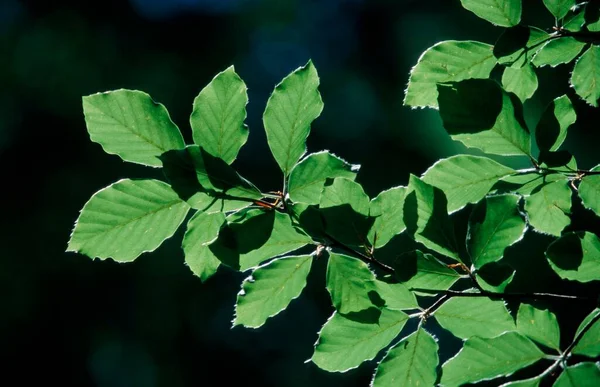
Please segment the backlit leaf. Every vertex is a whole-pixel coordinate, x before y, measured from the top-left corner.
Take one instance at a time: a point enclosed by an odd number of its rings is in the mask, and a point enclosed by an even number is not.
[[[544,44],[532,60],[532,64],[538,67],[548,66],[555,67],[561,64],[568,63],[575,59],[586,45],[587,44],[572,37],[562,37],[560,38],[551,40]]]
[[[86,124],[91,140],[100,144],[106,153],[119,155],[123,160],[155,167],[160,167],[161,163],[158,156],[169,150],[185,148],[185,144],[182,135],[177,127],[172,121],[164,105],[154,102],[148,94],[133,90],[118,90],[95,94],[83,97],[83,107]]]
[[[333,304],[336,310],[341,313],[346,314],[352,312],[357,312],[374,306],[372,299],[376,295],[375,276],[366,264],[358,259],[346,255],[330,253],[327,270],[327,289],[330,293]]]
[[[518,209],[519,196],[513,195],[490,196],[478,203],[473,210],[469,222],[467,245],[474,267],[479,268],[488,263],[498,261],[503,257],[505,249],[522,239],[526,229],[526,224]]]
[[[595,318],[596,321],[587,330],[579,341],[573,349],[573,354],[582,355],[587,356],[593,358],[600,356],[600,319]],[[594,318],[587,322],[589,324]]]
[[[553,100],[546,108],[536,127],[535,135],[538,148],[542,151],[557,151],[566,138],[567,134],[567,129],[575,122],[577,117],[572,104],[568,96],[564,95]]]
[[[600,369],[597,364],[590,362],[583,362],[575,365],[566,367],[562,373],[559,376],[553,385],[553,387],[597,387],[600,380]]]
[[[290,199],[295,202],[300,202],[308,204],[319,204],[324,185],[327,178],[343,177],[354,180],[360,166],[350,164],[327,151],[314,153],[309,155],[296,165],[291,172],[289,182],[288,191]]]
[[[469,155],[458,155],[445,159],[439,160],[423,174],[422,179],[425,182],[443,190],[448,202],[448,212],[454,212],[462,208],[469,203],[475,203],[482,199],[499,179],[515,172],[514,170],[503,165],[489,158]]]
[[[543,0],[545,6],[550,12],[554,16],[559,19],[564,18],[569,11],[571,7],[572,7],[576,4],[576,0]]]
[[[460,274],[443,263],[430,254],[425,254],[417,250],[413,252],[404,254],[399,259],[395,267],[398,276],[405,286],[418,292],[418,289],[425,289],[437,291],[442,291],[450,289],[454,283],[461,278]],[[424,293],[422,295],[428,295]],[[429,294],[434,295],[435,293]]]
[[[588,103],[594,107],[598,107],[598,100],[600,97],[600,46],[592,45],[577,61],[573,70],[570,82],[578,95]]]
[[[406,229],[403,217],[403,210],[407,187],[395,187],[382,192],[370,202],[370,216],[375,218],[374,224],[369,231],[368,236],[369,242],[376,248],[381,248],[391,240],[394,236],[399,234]]]
[[[217,238],[221,227],[225,222],[225,216],[221,212],[209,213],[197,212],[188,222],[182,245],[185,256],[185,261],[193,273],[199,277],[203,282],[215,274],[221,262],[213,254],[208,245]]]
[[[269,317],[276,315],[287,307],[291,301],[299,296],[306,284],[306,279],[310,271],[312,260],[311,254],[301,256],[292,256],[276,259],[255,269],[250,277],[246,278],[242,284],[242,288],[237,298],[235,319],[233,324],[253,328],[257,328],[263,325]]]
[[[404,206],[404,220],[406,224],[408,232],[413,236],[416,241],[421,243],[428,248],[459,261],[457,244],[455,238],[453,225],[447,213],[447,202],[444,193],[439,189],[424,182],[412,174],[409,180],[408,193]]]
[[[422,328],[420,328],[412,334],[404,338],[389,351],[379,365],[374,376],[372,387],[403,386],[434,386],[437,376],[436,368],[439,362],[438,353],[438,346],[436,340],[426,331]]]
[[[564,228],[571,223],[569,217],[571,206],[571,190],[568,185],[567,181],[562,180],[550,183],[543,186],[536,192],[525,198],[525,209],[528,215],[528,221],[533,226],[536,231],[552,235],[559,236]]]
[[[560,350],[560,328],[555,315],[551,312],[547,310],[538,309],[530,305],[524,303],[520,305],[517,316],[517,330],[531,339],[552,349]]]
[[[521,19],[522,7],[521,0],[461,0],[462,6],[475,14],[479,17],[499,26],[508,27],[518,25]]]
[[[549,245],[546,255],[551,266],[561,278],[583,282],[587,282],[600,280],[600,239],[592,233],[588,232],[576,232],[566,234]]]
[[[544,354],[536,345],[527,338],[516,332],[507,332],[497,337],[491,338],[472,337],[466,341],[463,348],[458,354],[443,365],[441,384],[445,386],[458,386],[464,384],[493,379],[500,376],[508,376],[520,369],[532,364],[543,358]]]
[[[407,315],[400,311],[390,310],[384,308],[376,322],[349,319],[336,312],[332,316],[323,327],[319,334],[319,338],[316,344],[314,353],[311,360],[321,369],[332,372],[344,372],[350,369],[358,367],[362,362],[372,359],[399,334],[408,319]]]
[[[318,89],[319,79],[316,69],[310,60],[306,65],[295,70],[278,84],[269,99],[263,117],[263,121],[269,146],[274,157],[286,177],[287,177],[296,163],[306,151],[306,139],[309,135],[311,122],[319,116],[323,108],[323,103]]]
[[[496,301],[483,297],[455,297],[443,303],[435,312],[434,315],[439,324],[457,337],[467,339],[473,336],[477,336],[485,338],[495,337],[505,332],[515,330],[515,325],[512,318],[508,312],[503,301]]]
[[[519,25],[515,27],[505,30],[496,43],[494,47],[494,54],[497,59],[498,63],[508,67],[520,68],[529,63],[545,43],[550,40],[550,35],[546,32],[538,28]]]
[[[438,85],[440,112],[444,127],[453,139],[462,142],[465,146],[477,148],[487,153],[503,155],[528,155],[530,151],[530,137],[523,120],[521,102],[503,90],[495,81],[488,79],[482,80],[474,79],[451,84]],[[480,97],[485,94],[485,98]]]
[[[380,280],[375,281],[376,290],[379,295],[385,302],[385,307],[394,310],[398,310],[417,309],[419,306],[414,294],[403,284],[399,283],[387,283]]]
[[[592,210],[597,216],[600,216],[600,175],[588,175],[584,176],[579,185],[578,190],[578,194],[581,199],[583,204],[585,208]],[[592,169],[593,172],[600,172],[600,164]]]
[[[246,86],[232,66],[215,76],[212,80],[199,94],[194,100],[193,109],[190,120],[194,142],[212,155],[221,159],[230,164],[235,160],[240,149],[248,139],[248,128],[243,124],[246,117],[246,106],[248,99]]]
[[[142,253],[153,251],[166,239],[172,236],[183,221],[189,209],[188,205],[179,198],[169,185],[157,180],[137,180],[123,179],[95,193],[84,206],[72,232],[67,251],[79,252],[93,258],[105,259],[110,258],[118,262],[131,262]]]
[[[492,50],[492,46],[484,43],[473,41],[442,41],[431,47],[422,54],[417,63],[411,70],[409,82],[404,101],[405,105],[413,107],[429,107],[438,108],[438,98],[437,83],[454,82],[474,78],[487,78],[496,63]]]
[[[532,97],[538,87],[538,81],[537,76],[531,65],[524,65],[523,67],[519,68],[506,67],[503,73],[502,80],[502,84],[505,90],[516,94],[522,102],[523,102]]]

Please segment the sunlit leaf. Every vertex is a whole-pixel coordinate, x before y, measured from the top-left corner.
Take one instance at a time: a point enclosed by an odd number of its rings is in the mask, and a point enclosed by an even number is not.
[[[376,248],[381,248],[391,240],[394,236],[399,234],[406,229],[403,217],[403,210],[407,187],[395,187],[382,192],[370,202],[370,216],[375,217],[375,221],[368,234],[368,241]]]
[[[562,373],[559,376],[553,385],[553,387],[597,387],[600,380],[600,369],[598,364],[590,362],[583,362],[575,365],[566,367]]]
[[[379,295],[385,302],[385,307],[389,309],[396,310],[417,309],[419,306],[414,294],[404,284],[398,283],[387,283],[380,280],[375,281],[376,290]]]
[[[375,306],[373,300],[377,296],[377,292],[375,282],[375,276],[366,264],[358,259],[346,255],[330,253],[327,270],[327,289],[330,293],[333,305],[338,312],[345,314],[352,312],[357,312]]]
[[[468,147],[478,148],[487,153],[503,155],[528,155],[530,151],[530,136],[523,120],[521,103],[513,95],[503,91],[495,81],[488,79],[483,80],[473,79],[451,84],[438,85],[440,113],[444,127],[453,139],[461,142]],[[485,94],[485,98],[480,97]]]
[[[479,17],[499,26],[508,27],[518,25],[521,19],[522,7],[521,0],[461,0],[462,6],[475,14]]]
[[[598,100],[600,97],[600,46],[592,45],[577,61],[573,70],[570,82],[578,95],[588,103],[594,107],[598,107]]]
[[[568,63],[577,57],[585,46],[587,44],[572,37],[562,37],[560,38],[551,40],[544,44],[532,60],[532,64],[538,67],[548,66],[555,67],[561,64]]]
[[[472,337],[466,341],[463,348],[458,354],[443,365],[441,384],[445,386],[458,386],[464,384],[493,379],[500,376],[508,376],[520,369],[532,364],[543,358],[544,354],[536,345],[527,338],[516,332],[507,332],[497,337],[491,338]]]
[[[588,175],[583,177],[580,183],[578,189],[578,194],[582,201],[584,207],[589,209],[593,211],[597,216],[600,216],[600,175]],[[600,164],[592,169],[593,172],[600,173]]]
[[[409,181],[408,192],[404,206],[404,219],[408,232],[413,236],[416,241],[421,243],[428,248],[433,250],[439,253],[460,261],[453,225],[447,213],[447,202],[443,191],[435,187],[424,182],[416,176],[411,175]]]
[[[391,310],[383,308],[377,321],[362,321],[358,319],[354,320],[347,318],[336,312],[332,316],[322,328],[311,360],[321,369],[332,372],[344,372],[350,369],[358,367],[362,362],[372,359],[399,334],[408,319],[407,315],[400,311]]]
[[[369,213],[370,201],[360,184],[346,178],[337,178],[325,185],[322,193],[320,205],[320,211],[325,224],[325,229],[329,235],[341,243],[352,246],[363,246],[367,244],[367,235],[373,223],[373,219],[369,218]]]
[[[528,196],[539,191],[541,187],[556,181],[565,181],[565,177],[559,173],[543,174],[535,172],[526,173],[503,177],[499,183],[493,187],[500,193],[517,193],[523,196]]]
[[[445,159],[439,160],[423,174],[422,179],[425,182],[443,190],[448,202],[448,211],[453,212],[459,210],[469,203],[475,203],[482,199],[499,179],[515,172],[514,170],[503,165],[489,158],[469,155],[458,155]]]
[[[95,193],[84,206],[72,232],[67,251],[79,252],[93,258],[105,259],[110,258],[119,262],[130,262],[143,253],[153,251],[166,239],[172,236],[183,221],[189,209],[188,205],[179,198],[169,185],[157,180],[137,180],[123,179]]]
[[[221,262],[213,254],[208,245],[217,238],[221,227],[225,222],[225,216],[221,212],[209,213],[197,212],[188,222],[182,245],[185,256],[185,261],[193,273],[199,277],[202,281],[206,281],[210,277],[215,274]]]
[[[578,334],[586,328],[587,330],[573,349],[573,354],[582,355],[594,358],[600,356],[600,321],[597,317],[597,314],[595,310],[590,316],[594,316],[580,325],[582,327],[578,330]],[[595,322],[588,329],[587,327],[595,318]]]
[[[350,164],[326,150],[308,155],[299,163],[294,167],[290,174],[288,190],[290,199],[295,202],[300,202],[308,204],[319,204],[324,185],[327,178],[344,177],[353,180],[360,166]]]
[[[503,301],[496,301],[483,297],[455,297],[443,303],[435,312],[434,315],[439,324],[457,337],[467,339],[473,336],[477,336],[485,338],[495,337],[502,333],[515,330],[515,325],[512,318],[508,312]]]
[[[569,217],[571,206],[571,190],[565,180],[550,183],[543,186],[536,192],[525,198],[525,209],[527,213],[529,223],[533,226],[536,231],[552,235],[559,236],[564,228],[569,225],[571,221]]]
[[[212,80],[199,94],[194,100],[193,109],[190,120],[194,142],[212,155],[221,159],[230,164],[235,160],[240,149],[248,139],[248,128],[243,124],[246,117],[246,106],[248,102],[247,89],[245,84],[235,71],[233,65],[215,76]]]
[[[476,273],[476,280],[483,290],[492,292],[501,293],[505,292],[506,288],[511,282],[514,279],[516,272],[511,266],[501,261],[499,262],[494,262],[488,263],[478,269]]]
[[[576,0],[543,0],[545,6],[550,12],[554,16],[559,19],[564,18],[572,7],[576,4]]]
[[[583,282],[587,282],[600,280],[600,239],[592,233],[588,232],[576,232],[566,234],[557,240],[550,244],[546,252],[546,256],[551,266],[561,278]]]
[[[517,330],[531,339],[552,349],[560,350],[560,328],[555,315],[551,312],[547,310],[538,309],[530,305],[524,303],[520,305],[517,315]]]
[[[160,167],[161,163],[158,156],[169,150],[185,148],[185,144],[182,136],[178,128],[172,121],[164,105],[154,102],[148,94],[133,90],[117,90],[104,93],[99,93],[83,97],[83,107],[86,124],[91,140],[100,144],[106,153],[119,155],[123,160],[155,167]]]
[[[600,315],[600,308],[596,308],[589,314],[588,314],[580,324],[575,334],[575,336],[579,336],[582,331],[595,319]]]
[[[538,147],[541,151],[557,151],[566,138],[567,134],[567,129],[575,122],[577,117],[572,104],[568,96],[564,95],[553,100],[546,108],[536,127],[535,134],[536,140]]]
[[[436,340],[426,331],[422,328],[420,328],[412,334],[404,338],[389,351],[379,365],[374,376],[372,387],[403,386],[434,386],[437,376],[436,368],[439,362],[438,353],[438,346]]]
[[[519,25],[515,27],[505,30],[496,43],[494,47],[494,54],[497,59],[498,63],[508,67],[520,68],[529,63],[545,43],[550,40],[550,35],[546,32],[538,28]]]
[[[306,65],[295,70],[278,84],[269,99],[263,117],[263,121],[269,146],[274,157],[284,174],[288,176],[294,166],[306,151],[306,139],[309,135],[311,122],[319,116],[323,108],[323,103],[318,89],[319,79],[316,69],[310,60]]]
[[[469,225],[467,243],[468,250],[471,256],[471,260],[475,267],[479,268],[488,263],[498,261],[503,257],[505,249],[522,239],[526,229],[526,224],[521,215],[518,208],[519,196],[513,195],[499,195],[485,198],[476,205],[469,220]]]
[[[531,65],[524,65],[523,67],[519,68],[506,67],[503,73],[502,80],[502,84],[505,90],[516,94],[522,102],[523,102],[532,97],[538,87],[538,79],[536,74]]]
[[[269,317],[274,316],[286,308],[292,300],[298,297],[306,285],[306,279],[310,271],[312,260],[311,254],[301,256],[292,256],[276,259],[255,269],[250,277],[246,278],[242,285],[242,289],[238,295],[236,305],[236,314],[233,324],[253,328],[257,328],[263,325]]]
[[[399,259],[395,266],[397,275],[404,285],[411,289],[425,289],[437,291],[442,291],[450,289],[454,283],[461,278],[460,274],[443,263],[430,254],[425,254],[417,250],[413,252],[404,254]],[[424,293],[421,295],[428,295]]]
[[[416,65],[412,68],[404,101],[405,105],[413,107],[431,107],[436,108],[438,104],[438,98],[437,83],[454,82],[474,78],[487,78],[496,63],[492,50],[492,46],[484,43],[473,41],[444,41],[436,44],[424,52],[419,59]]]

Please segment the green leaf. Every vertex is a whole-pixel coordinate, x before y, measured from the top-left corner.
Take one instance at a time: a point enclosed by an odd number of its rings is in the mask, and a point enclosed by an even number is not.
[[[179,199],[175,192],[166,184],[157,180],[137,180],[123,179],[95,193],[84,206],[72,232],[67,251],[79,252],[93,258],[105,259],[110,258],[118,262],[131,262],[142,253],[153,251],[166,239],[172,236],[183,221],[189,209],[188,205]]]
[[[370,202],[361,185],[351,180],[339,177],[326,184],[322,193],[320,205],[320,209],[327,233],[341,243],[350,246],[364,246],[367,242],[367,235],[373,223],[373,219],[369,218],[369,212]]]
[[[578,95],[588,103],[594,107],[598,107],[598,100],[600,97],[600,46],[592,45],[577,61],[573,70],[570,82]]]
[[[463,339],[467,339],[473,336],[478,336],[484,338],[488,338],[497,336],[505,332],[515,330],[515,325],[503,301],[496,301],[483,297],[454,297],[443,303],[434,313],[435,318],[441,326],[449,331],[455,336]]]
[[[309,135],[311,123],[319,116],[323,108],[323,103],[318,90],[319,78],[316,69],[310,60],[306,65],[295,70],[278,84],[269,99],[263,117],[263,121],[269,146],[274,157],[286,177],[287,177],[294,166],[306,151],[306,139]]]
[[[596,308],[589,314],[588,314],[580,324],[575,334],[575,336],[579,336],[582,331],[595,319],[600,315],[600,308]]]
[[[572,37],[562,37],[560,38],[551,40],[544,44],[532,60],[532,64],[538,67],[548,66],[555,67],[561,64],[570,62],[577,57],[584,47],[587,44]]]
[[[244,123],[246,116],[246,106],[248,102],[247,89],[245,84],[235,71],[233,65],[215,76],[211,82],[204,88],[194,100],[193,109],[190,120],[194,142],[212,155],[221,159],[230,164],[235,160],[241,147],[246,143],[248,136],[248,129]]]
[[[562,237],[550,244],[546,252],[546,256],[549,261],[550,265],[561,278],[583,282],[588,282],[596,280],[600,280],[600,239],[592,233],[588,232],[575,232],[563,235]]]
[[[346,255],[330,253],[327,270],[327,289],[330,293],[333,305],[337,311],[343,314],[347,314],[353,312],[358,312],[375,306],[373,301],[377,294],[375,283],[375,276],[366,264],[358,259]]]
[[[532,97],[538,87],[538,80],[536,74],[531,65],[524,65],[523,67],[519,68],[506,67],[503,73],[502,80],[502,84],[505,90],[513,93],[517,95],[519,99],[523,102]]]
[[[393,310],[397,310],[418,309],[419,307],[415,296],[404,284],[396,283],[387,283],[379,280],[375,280],[376,291],[385,302],[385,308]]]
[[[536,192],[525,198],[525,210],[528,215],[528,221],[533,226],[536,231],[552,235],[559,236],[564,228],[571,223],[569,217],[571,206],[571,191],[566,180],[551,182],[543,186]]]
[[[545,6],[550,12],[554,16],[558,19],[562,19],[566,16],[570,9],[572,7],[576,4],[576,0],[543,0]]]
[[[422,179],[423,181],[440,189],[444,192],[448,201],[448,212],[454,212],[462,208],[469,203],[475,203],[481,200],[490,190],[499,179],[515,172],[514,170],[485,157],[466,155],[458,155],[445,159],[439,160],[423,174]]]
[[[439,292],[447,290],[451,288],[453,284],[461,278],[460,274],[443,263],[430,254],[425,254],[417,250],[402,255],[394,266],[398,277],[403,282],[405,286],[416,291],[419,289],[426,289]],[[436,295],[423,293],[422,295]]]
[[[497,192],[503,193],[507,192],[514,193],[524,196],[529,196],[534,193],[539,191],[540,188],[552,182],[559,181],[565,181],[565,177],[559,173],[545,174],[534,172],[528,173],[514,175],[501,178],[501,181],[494,187]]]
[[[286,214],[275,211],[263,211],[259,209],[253,209],[241,214],[233,213],[242,219],[228,218],[228,226],[222,229],[218,239],[209,246],[214,254],[223,263],[237,270],[245,271],[260,264],[265,261],[291,252],[312,243],[310,237],[298,231],[292,224],[290,217]]]
[[[292,201],[310,204],[319,204],[321,198],[321,194],[327,178],[344,177],[353,181],[360,167],[359,165],[353,165],[336,156],[328,151],[323,151],[311,154],[306,157],[293,168],[290,175],[288,190],[289,196]]]
[[[275,316],[287,307],[291,301],[299,296],[306,284],[306,279],[310,271],[312,260],[312,255],[303,255],[301,256],[292,256],[276,259],[255,269],[250,277],[246,278],[242,284],[242,288],[237,298],[235,319],[233,325],[241,325],[251,328],[257,328],[263,325],[269,317]]]
[[[515,27],[507,29],[500,37],[494,47],[494,54],[497,59],[498,63],[508,67],[519,68],[529,63],[545,43],[550,40],[550,35],[541,29],[519,25]]]
[[[578,194],[581,199],[583,204],[585,208],[592,210],[597,216],[600,216],[600,175],[588,175],[583,177],[579,185],[578,190]],[[600,172],[600,164],[591,170],[595,172]]]
[[[479,17],[488,21],[495,25],[506,27],[518,25],[521,19],[522,7],[521,0],[461,0],[461,3],[464,8],[472,12]]]
[[[491,338],[472,337],[466,341],[463,348],[458,354],[443,365],[441,384],[447,386],[458,386],[464,384],[493,379],[500,376],[508,376],[518,370],[536,362],[546,356],[532,341],[516,332],[507,332],[497,337]]]
[[[438,99],[437,83],[454,82],[474,78],[488,78],[496,62],[491,45],[474,41],[444,41],[436,44],[425,51],[411,71],[408,86],[405,93],[404,105],[414,107],[438,107],[437,99]]]
[[[499,387],[540,387],[538,386],[540,385],[542,378],[538,376],[533,378],[522,380],[510,382],[503,384]]]
[[[467,241],[467,245],[471,260],[476,268],[480,268],[487,263],[499,261],[503,257],[505,249],[522,239],[527,227],[518,209],[519,195],[502,195],[498,196],[487,197],[476,205],[470,217]]]
[[[209,213],[197,212],[188,222],[182,245],[185,256],[185,261],[193,273],[199,277],[203,282],[215,274],[220,264],[220,262],[212,253],[208,245],[218,237],[221,226],[225,223],[225,217],[221,212]]]
[[[390,310],[383,308],[377,322],[354,320],[347,318],[336,312],[332,316],[322,328],[311,360],[321,369],[331,372],[343,372],[358,367],[362,362],[372,359],[399,334],[408,319],[407,315],[400,311]]]
[[[412,334],[404,338],[390,350],[379,364],[373,379],[371,386],[375,387],[396,386],[434,386],[437,376],[436,369],[439,361],[438,354],[438,346],[436,341],[428,332],[420,328]]]
[[[492,292],[501,293],[505,292],[506,288],[514,278],[516,271],[509,265],[502,262],[492,262],[484,265],[476,271],[476,280],[483,290]]]
[[[575,122],[577,117],[572,104],[568,96],[564,95],[553,100],[546,108],[536,127],[535,134],[538,147],[541,151],[557,151],[566,138],[567,134],[567,129]]]
[[[600,321],[598,318],[597,314],[598,309],[595,309],[582,323],[577,332],[578,336],[592,321],[596,320],[587,330],[573,349],[573,354],[583,355],[594,358],[600,356]]]
[[[572,366],[566,367],[564,371],[562,372],[553,385],[553,387],[597,387],[600,380],[600,369],[597,364],[590,362],[583,362]]]
[[[538,309],[528,304],[521,304],[518,311],[517,318],[517,330],[531,339],[552,349],[560,350],[560,328],[555,316],[551,311]]]
[[[446,85],[438,85],[440,113],[444,127],[453,139],[462,142],[465,146],[477,148],[487,153],[502,155],[528,155],[530,147],[530,137],[522,117],[522,107],[520,101],[501,89],[495,81],[487,79],[483,80],[474,79]]]
[[[452,223],[447,212],[447,202],[443,192],[439,189],[424,182],[414,175],[410,175],[408,193],[404,206],[404,219],[407,229],[417,242],[421,243],[428,248],[439,253],[460,261]]]
[[[178,128],[172,121],[164,105],[154,102],[148,94],[139,91],[129,90],[117,90],[83,97],[83,107],[86,124],[91,140],[100,144],[106,153],[117,155],[126,161],[160,168],[161,163],[157,157],[168,150],[185,148],[185,144],[182,136]]]
[[[196,192],[205,192],[216,198],[244,199],[259,199],[263,196],[254,185],[242,177],[229,165],[223,160],[212,155],[197,145],[191,145],[182,150],[169,151],[159,157],[162,161],[165,174],[176,192],[185,200],[193,199]]]
[[[387,244],[393,237],[403,232],[406,228],[403,217],[403,210],[407,187],[395,187],[382,192],[370,202],[370,216],[375,217],[375,221],[368,234],[368,239],[372,246],[376,248],[380,248]]]

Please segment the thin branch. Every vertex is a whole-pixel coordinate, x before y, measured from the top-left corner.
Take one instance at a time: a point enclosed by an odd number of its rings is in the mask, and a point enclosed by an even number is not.
[[[360,259],[366,263],[375,265],[382,270],[387,272],[391,274],[395,274],[396,272],[394,268],[382,262],[377,260],[373,257],[361,252],[351,248],[338,241],[334,238],[327,234],[325,236],[333,242],[329,246],[342,250]]]
[[[487,297],[493,299],[513,299],[520,300],[524,299],[543,300],[554,300],[558,299],[574,301],[586,301],[595,300],[595,298],[583,296],[578,296],[544,293],[500,293],[487,291],[469,292],[464,292],[452,290],[439,291],[437,290],[417,288],[412,288],[412,290],[424,293],[433,294],[444,294],[450,297]]]

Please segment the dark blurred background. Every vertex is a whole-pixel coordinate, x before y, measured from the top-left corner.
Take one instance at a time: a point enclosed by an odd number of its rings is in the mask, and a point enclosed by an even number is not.
[[[188,141],[192,141],[188,121],[194,97],[215,74],[233,64],[249,88],[248,124],[252,133],[236,164],[242,173],[264,190],[278,190],[281,178],[266,143],[261,118],[267,97],[283,76],[312,58],[319,71],[325,110],[314,124],[308,142],[310,152],[326,149],[363,166],[359,178],[372,198],[383,189],[407,183],[409,173],[420,174],[437,159],[466,151],[445,134],[436,110],[412,110],[401,105],[410,69],[424,50],[441,39],[473,39],[493,43],[501,31],[460,8],[460,1],[436,0],[214,0],[46,1],[0,0],[0,163],[4,172],[1,190],[0,285],[0,385],[27,384],[40,382],[70,386],[185,386],[225,384],[272,386],[367,386],[375,363],[370,362],[346,374],[327,374],[308,362],[318,331],[332,310],[323,286],[323,275],[315,270],[302,297],[292,303],[289,309],[257,330],[231,329],[234,299],[243,275],[224,270],[204,285],[184,266],[180,232],[156,251],[126,265],[91,260],[81,255],[63,253],[79,210],[94,192],[123,177],[161,177],[160,171],[121,162],[120,158],[106,154],[87,136],[81,106],[82,95],[119,88],[141,89],[166,106]],[[578,101],[579,118],[567,145],[576,150],[581,168],[597,165],[598,114]],[[568,90],[568,66],[539,72],[542,79],[556,73],[559,81],[547,82],[526,106],[528,123],[535,123],[546,102]],[[526,8],[525,17],[551,27],[553,20],[538,5]],[[525,160],[510,160],[511,165],[526,166]]]

